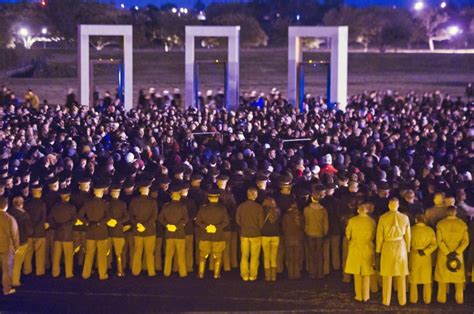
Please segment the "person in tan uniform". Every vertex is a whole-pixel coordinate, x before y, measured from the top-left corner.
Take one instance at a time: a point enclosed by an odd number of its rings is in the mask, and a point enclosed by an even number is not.
[[[301,275],[301,265],[303,257],[304,243],[304,227],[305,229],[304,217],[298,209],[296,201],[293,201],[282,219],[282,229],[285,248],[285,253],[288,276],[289,280],[300,279]]]
[[[163,243],[164,239],[165,231],[164,227],[158,222],[156,225],[156,238],[154,252],[154,260],[155,270],[159,272],[163,270],[163,247],[164,247]],[[150,188],[150,192],[149,197],[158,203],[158,213],[160,209],[160,203],[158,199],[158,195],[160,190],[159,182],[154,181]],[[177,270],[177,264],[176,267],[172,267]]]
[[[399,201],[396,197],[389,200],[389,211],[381,216],[378,222],[376,240],[376,265],[380,270],[380,275],[383,279],[382,291],[383,297],[383,305],[390,306],[392,287],[392,278],[396,278],[399,305],[404,306],[406,303],[406,277],[409,273],[408,268],[408,254],[410,251],[411,239],[411,235],[409,219],[407,215],[398,212]]]
[[[74,225],[73,229],[74,243],[74,249],[77,265],[83,266],[84,262],[86,246],[86,225]],[[79,190],[71,194],[71,203],[79,210],[84,206],[85,202],[91,199],[91,193],[90,195],[91,185],[91,179],[84,176],[78,180]]]
[[[125,245],[123,251],[124,258],[123,262],[124,264],[123,266],[125,270],[128,264],[130,272],[132,269],[132,263],[134,252],[134,230],[131,220],[124,223]],[[134,197],[135,197],[134,190],[135,185],[133,180],[128,179],[122,184],[123,191],[120,195],[120,199],[125,202],[130,216],[130,208],[129,206]]]
[[[46,235],[45,226],[47,214],[46,211],[46,205],[42,199],[42,186],[38,185],[32,185],[32,192],[33,198],[28,201],[25,205],[25,209],[31,219],[33,226],[33,234],[28,239],[28,250],[26,254],[23,272],[26,276],[33,272],[32,266],[33,254],[35,258],[36,276],[41,276],[45,274],[45,249]]]
[[[124,277],[124,265],[123,261],[126,257],[123,251],[125,244],[124,224],[130,219],[126,203],[119,199],[120,195],[121,187],[119,183],[113,183],[110,188],[110,198],[109,202],[110,206],[110,210],[109,214],[112,221],[107,222],[109,235],[110,247],[114,252],[116,258],[117,274],[118,277]]]
[[[206,261],[208,257],[212,254],[214,263],[214,278],[219,280],[222,261],[222,255],[226,245],[224,233],[224,229],[229,223],[228,213],[225,207],[219,203],[220,190],[212,190],[208,194],[209,203],[201,206],[198,211],[196,219],[196,226],[201,229],[199,246],[200,250],[200,256],[198,276],[200,279],[204,278]]]
[[[438,247],[434,230],[425,224],[425,217],[423,213],[416,214],[415,220],[416,224],[410,228],[412,237],[411,244],[411,250],[409,256],[409,267],[410,297],[410,303],[418,303],[418,285],[423,284],[423,299],[425,304],[430,304],[432,296],[432,254]]]
[[[457,304],[464,304],[464,284],[466,280],[465,275],[465,266],[463,254],[469,244],[469,238],[467,226],[463,220],[456,217],[457,208],[453,206],[447,207],[447,217],[439,221],[436,229],[437,241],[439,249],[438,251],[434,276],[438,284],[438,290],[437,301],[445,304],[448,285],[452,282],[455,286],[455,299]],[[451,265],[454,260],[458,262],[457,269]],[[447,268],[449,263],[452,268],[452,269]]]
[[[74,205],[70,203],[71,192],[70,189],[62,189],[60,192],[61,201],[53,207],[48,217],[48,225],[55,230],[54,234],[53,255],[52,277],[59,277],[61,270],[61,258],[64,254],[65,275],[66,279],[73,278],[73,227],[77,221],[76,213],[77,211]]]
[[[20,244],[15,253],[13,262],[12,287],[18,287],[21,285],[20,278],[22,271],[22,269],[28,247],[28,237],[30,237],[33,232],[33,228],[31,220],[29,216],[24,209],[24,199],[20,196],[16,196],[12,202],[13,206],[9,210],[9,214],[13,216],[18,224],[18,228],[20,233]]]
[[[165,245],[165,261],[163,273],[164,277],[169,277],[171,274],[173,262],[173,258],[177,259],[179,275],[182,278],[187,276],[185,249],[185,226],[189,219],[186,205],[180,202],[181,196],[181,187],[176,185],[171,187],[171,202],[164,204],[158,216],[158,221],[164,226],[166,231],[165,236],[166,240]]]
[[[104,280],[108,279],[107,270],[108,233],[109,212],[110,204],[103,199],[106,184],[102,182],[97,182],[93,188],[94,197],[86,202],[83,207],[79,212],[78,219],[87,226],[86,233],[86,252],[82,275],[83,279],[90,279],[94,258],[97,251],[97,259],[99,278],[100,280]]]
[[[14,217],[7,213],[8,205],[8,200],[0,196],[0,258],[2,273],[2,286],[4,295],[9,295],[14,293],[17,291],[12,288],[11,281],[14,254],[20,245],[19,239],[20,237],[18,225]]]
[[[305,233],[307,237],[310,257],[309,260],[309,272],[312,279],[316,278],[320,279],[324,277],[323,258],[323,242],[328,233],[329,223],[327,211],[319,202],[323,195],[324,191],[324,186],[318,185],[313,188],[311,199],[311,203],[304,209],[305,225]]]
[[[45,202],[46,206],[47,213],[48,215],[55,204],[60,201],[59,188],[59,183],[58,178],[54,177],[49,179],[47,183],[48,187],[43,194],[43,201]],[[51,268],[53,256],[54,236],[54,229],[51,227],[46,230],[46,243],[45,247],[46,251],[45,256],[45,266],[48,270]]]
[[[262,230],[262,246],[264,257],[264,261],[265,281],[276,281],[277,277],[277,260],[278,248],[280,244],[281,224],[281,214],[280,210],[277,206],[274,198],[268,196],[264,200],[262,204],[265,216],[264,223]]]
[[[188,213],[189,219],[185,226],[185,243],[186,267],[188,273],[193,272],[193,263],[194,253],[193,255],[194,247],[194,224],[196,217],[198,208],[196,202],[192,198],[188,197],[189,190],[190,186],[188,182],[184,182],[181,187],[181,201],[186,206]]]
[[[370,280],[371,276],[374,272],[374,244],[376,229],[376,223],[368,214],[367,204],[364,203],[358,206],[358,215],[349,219],[346,229],[346,237],[348,240],[348,255],[344,271],[349,274],[353,274],[354,278],[355,300],[362,302],[367,302],[370,298]]]
[[[139,276],[142,269],[142,259],[144,254],[148,275],[150,277],[156,276],[155,263],[155,258],[154,254],[156,238],[156,225],[158,214],[158,207],[157,202],[149,197],[150,187],[150,182],[147,180],[142,180],[138,185],[140,195],[134,198],[129,205],[130,217],[134,230],[134,253],[132,263],[132,274],[135,276]]]
[[[238,206],[236,214],[236,224],[240,227],[241,253],[241,257],[240,270],[241,276],[244,281],[254,281],[257,279],[261,246],[261,232],[264,222],[264,211],[262,206],[255,201],[258,195],[257,189],[252,187],[247,190],[247,200]]]
[[[224,270],[229,272],[231,269],[231,263],[232,257],[237,256],[237,249],[236,242],[231,241],[232,235],[231,236],[232,231],[233,221],[235,218],[235,213],[237,206],[236,201],[234,196],[231,192],[227,190],[227,184],[229,180],[229,177],[225,175],[218,175],[216,183],[218,188],[220,192],[219,202],[221,202],[228,212],[231,223],[225,228],[224,233],[226,241],[226,245],[223,256]]]

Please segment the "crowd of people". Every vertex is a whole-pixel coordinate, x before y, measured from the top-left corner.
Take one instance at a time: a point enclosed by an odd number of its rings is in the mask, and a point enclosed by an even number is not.
[[[113,270],[119,278],[129,272],[138,277],[144,269],[151,278],[161,271],[166,278],[176,272],[182,278],[195,271],[199,279],[211,274],[217,279],[225,272],[239,267],[242,281],[255,281],[263,270],[263,280],[276,281],[279,276],[295,280],[307,275],[319,281],[331,272],[341,272],[343,282],[354,281],[356,301],[365,301],[382,286],[383,304],[390,305],[392,281],[395,277],[399,304],[405,305],[408,279],[410,302],[417,303],[419,284],[423,286],[423,301],[430,304],[433,281],[437,282],[437,302],[445,303],[449,284],[454,283],[456,303],[462,303],[466,279],[473,281],[474,237],[473,159],[474,143],[473,103],[438,93],[400,95],[395,92],[366,92],[351,98],[344,112],[327,107],[322,98],[307,97],[303,112],[299,112],[274,88],[269,95],[255,92],[242,94],[237,112],[225,110],[223,93],[201,95],[201,107],[184,109],[179,89],[172,92],[141,91],[137,108],[126,112],[110,94],[90,108],[79,106],[73,94],[68,95],[65,107],[40,103],[31,89],[21,103],[6,86],[0,93],[1,114],[0,131],[0,251],[4,295],[14,293],[22,276],[43,276],[49,268],[53,277],[72,278],[80,267],[83,279],[89,279],[96,267],[99,280],[106,280]]]

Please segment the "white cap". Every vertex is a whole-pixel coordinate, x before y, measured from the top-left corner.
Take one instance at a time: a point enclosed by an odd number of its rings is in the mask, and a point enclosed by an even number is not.
[[[130,152],[126,154],[125,157],[125,161],[128,163],[133,163],[135,160],[135,155],[134,157],[133,153]]]

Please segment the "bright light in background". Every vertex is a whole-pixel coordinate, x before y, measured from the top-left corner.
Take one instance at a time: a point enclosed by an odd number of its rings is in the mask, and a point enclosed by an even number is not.
[[[414,5],[414,9],[417,11],[419,11],[423,9],[425,5],[424,2],[420,1],[416,2]]]
[[[136,6],[134,6],[134,8],[137,12],[139,9],[139,8],[136,4]]]
[[[45,27],[44,26],[41,30],[41,32],[44,36],[45,35],[48,33],[48,29]]]
[[[296,20],[299,21],[300,21],[300,17],[301,19],[300,14],[297,14],[296,16]]]
[[[171,9],[172,13],[177,13],[178,12],[177,8],[172,7],[174,8]]]
[[[447,4],[444,0],[442,3],[441,1],[440,8],[442,8],[442,9],[446,8]]]
[[[184,14],[188,14],[188,9],[186,8],[184,8],[183,11]]]
[[[460,29],[458,26],[449,26],[447,29],[448,33],[453,36],[454,36],[460,33],[461,30]]]
[[[121,3],[120,6],[123,10],[125,8],[125,4],[123,3]]]
[[[29,30],[27,28],[23,27],[21,29],[20,27],[19,34],[24,37],[25,37],[29,35]]]

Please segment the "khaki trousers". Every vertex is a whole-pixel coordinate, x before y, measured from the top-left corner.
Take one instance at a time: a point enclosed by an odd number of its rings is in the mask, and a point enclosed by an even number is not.
[[[225,244],[226,244],[223,255],[223,260],[224,270],[226,271],[230,271],[231,269],[231,249],[233,249],[233,247],[231,245],[231,231],[224,231]]]
[[[308,269],[309,272],[312,277],[322,278],[324,277],[323,256],[323,237],[308,237],[308,258],[309,262]]]
[[[53,253],[54,234],[54,230],[50,229],[49,228],[46,232],[45,252],[45,268],[50,269],[52,265]]]
[[[45,246],[46,238],[28,238],[28,249],[25,258],[24,266],[23,270],[23,274],[28,275],[32,273],[32,266],[33,254],[35,257],[36,276],[41,276],[45,274],[45,251],[46,253]]]
[[[100,280],[104,280],[108,278],[107,271],[107,261],[108,241],[107,239],[103,240],[92,240],[88,239],[86,242],[86,252],[83,269],[82,276],[85,279],[89,279],[91,275],[92,267],[96,251],[97,251],[97,259],[99,278]]]
[[[440,303],[446,303],[446,296],[449,289],[449,283],[438,282],[438,288],[437,301]],[[456,283],[454,284],[455,288],[455,299],[457,304],[463,304],[464,302],[464,283]]]
[[[55,277],[59,277],[61,270],[61,265],[60,267],[62,254],[64,252],[65,276],[67,278],[73,278],[73,255],[74,257],[73,248],[73,242],[71,241],[66,242],[60,241],[55,241],[53,245],[53,251],[52,276]]]
[[[326,275],[330,269],[331,265],[333,270],[340,270],[341,266],[340,239],[340,235],[332,235],[325,239],[325,243],[324,270]],[[331,263],[328,263],[330,259]]]
[[[142,237],[138,236],[134,236],[134,253],[132,263],[132,275],[136,276],[140,275],[142,268],[142,260],[143,254],[145,259],[147,268],[148,276],[152,277],[156,275],[155,267],[154,263],[155,259],[154,252],[155,251],[156,235]]]
[[[383,304],[387,306],[391,305],[390,304],[392,291],[392,279],[395,278],[397,287],[398,301],[399,305],[404,306],[406,303],[406,276],[382,276],[382,286]]]
[[[2,272],[2,280],[3,292],[6,293],[10,291],[11,287],[11,280],[13,269],[13,263],[14,255],[13,251],[9,251],[11,252],[1,252],[0,255],[0,264]]]
[[[21,285],[20,278],[23,265],[28,248],[28,244],[26,243],[24,244],[19,246],[19,247],[14,255],[13,264],[12,285],[15,286],[19,286]]]
[[[425,304],[429,304],[431,303],[432,293],[432,285],[433,284],[429,283],[427,284],[423,284],[423,299]],[[410,302],[413,303],[417,303],[418,301],[418,284],[414,283],[410,283]]]
[[[171,275],[173,258],[177,260],[178,265],[178,269],[180,277],[187,277],[186,261],[185,239],[166,239],[165,254],[165,261],[163,275],[168,278]]]
[[[126,269],[128,264],[129,265],[129,269],[132,270],[132,263],[134,252],[134,236],[133,232],[128,231],[130,232],[125,232],[125,245],[123,251],[124,251],[123,256],[124,254],[123,264],[123,268]]]
[[[86,232],[84,231],[73,231],[73,248],[74,252],[76,252],[75,256],[77,259],[77,265],[82,266],[83,266],[84,262],[86,246]]]
[[[366,276],[360,275],[354,275],[354,279],[355,299],[358,301],[364,301],[364,302],[370,299],[370,275]]]
[[[185,250],[186,268],[187,272],[193,272],[193,260],[194,240],[194,235],[186,235],[185,238]]]
[[[262,242],[261,237],[247,238],[249,237],[241,237],[241,256],[240,271],[241,277],[245,280],[256,280],[258,275],[259,261]]]
[[[107,261],[108,269],[110,269],[112,265],[113,257],[115,256],[116,258],[121,257],[123,262],[125,258],[124,254],[125,238],[121,238],[115,237],[113,238],[109,238],[108,241],[108,248]],[[113,250],[114,254],[111,254]]]
[[[264,269],[277,268],[278,264],[277,261],[278,249],[280,241],[280,239],[277,235],[273,237],[262,237],[262,245],[264,260]]]
[[[161,237],[156,237],[155,244],[154,254],[154,258],[155,270],[158,271],[162,271],[163,267],[162,249],[163,243],[163,238]]]

